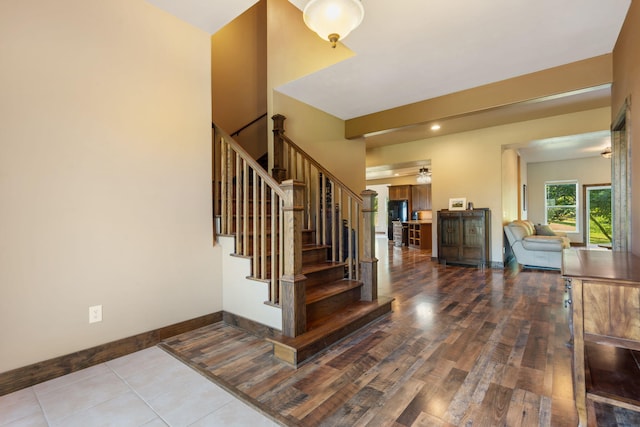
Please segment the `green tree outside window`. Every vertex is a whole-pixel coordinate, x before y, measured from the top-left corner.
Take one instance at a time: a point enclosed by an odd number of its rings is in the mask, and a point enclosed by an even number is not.
[[[568,232],[578,232],[577,213],[577,181],[572,181],[568,182],[564,182],[551,182],[545,184],[545,206],[546,222],[552,230]]]

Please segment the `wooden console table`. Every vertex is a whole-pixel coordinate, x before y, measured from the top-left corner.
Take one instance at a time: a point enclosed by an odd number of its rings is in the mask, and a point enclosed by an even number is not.
[[[575,400],[580,426],[596,425],[593,402],[600,402],[640,412],[640,369],[637,362],[640,358],[640,258],[628,253],[609,251],[596,251],[565,249],[563,253],[562,273],[571,292],[573,349],[573,377]]]

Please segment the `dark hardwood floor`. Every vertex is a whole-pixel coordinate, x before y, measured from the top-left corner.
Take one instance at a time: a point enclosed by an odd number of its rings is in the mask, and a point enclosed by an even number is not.
[[[394,248],[383,238],[378,239],[379,293],[395,297],[392,314],[364,328],[296,369],[272,358],[270,343],[221,322],[165,341],[163,347],[231,392],[284,425],[306,426],[577,426],[571,379],[571,350],[566,345],[569,335],[564,284],[559,272],[509,269],[482,269],[444,265],[431,261],[431,252],[408,248]],[[640,414],[603,405],[596,405],[598,426],[640,426]]]

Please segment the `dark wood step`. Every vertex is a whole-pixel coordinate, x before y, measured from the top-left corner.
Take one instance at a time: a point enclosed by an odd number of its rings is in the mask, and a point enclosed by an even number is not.
[[[327,261],[313,264],[303,264],[302,269],[302,273],[307,277],[306,284],[307,289],[314,286],[330,283],[343,279],[345,274],[345,263]]]
[[[302,245],[315,244],[315,230],[313,229],[303,229],[302,232]]]
[[[308,265],[323,264],[327,262],[327,258],[329,246],[311,244],[313,245],[302,245],[302,265]],[[271,252],[270,241],[267,242],[266,266],[267,272],[266,270],[267,277],[270,277],[271,267]],[[247,256],[242,255],[232,254],[234,256],[238,256],[251,259],[253,258],[253,238],[249,239],[248,254]],[[261,264],[261,257],[258,255],[258,263]],[[344,278],[344,275],[340,276]],[[252,276],[248,277],[252,279]]]
[[[307,323],[309,324],[321,318],[326,317],[361,299],[361,292],[362,282],[348,279],[343,279],[328,284],[309,287],[306,293],[306,309]]]
[[[307,332],[294,338],[277,335],[266,339],[274,345],[274,356],[278,359],[297,367],[302,363],[354,332],[366,325],[390,312],[393,298],[381,296],[375,301],[369,302],[360,301],[353,303],[325,318],[320,318],[309,324]]]
[[[329,252],[330,246],[325,245],[307,244],[302,245],[302,261],[303,265],[307,265],[326,262],[329,258]]]

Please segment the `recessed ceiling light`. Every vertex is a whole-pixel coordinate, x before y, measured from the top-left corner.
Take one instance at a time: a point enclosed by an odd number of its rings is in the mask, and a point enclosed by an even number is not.
[[[434,131],[438,130],[442,127],[439,124],[435,124],[431,126],[431,130]]]

